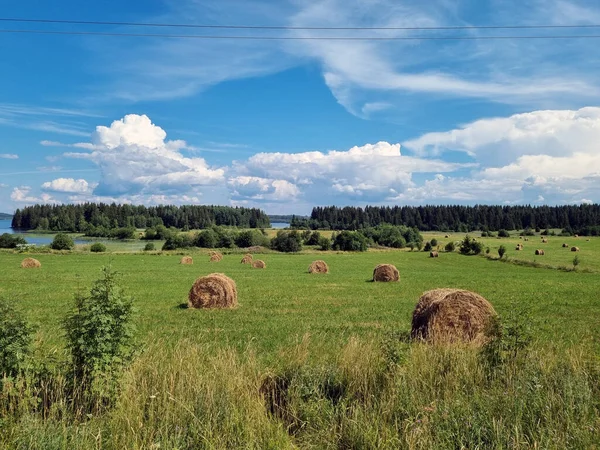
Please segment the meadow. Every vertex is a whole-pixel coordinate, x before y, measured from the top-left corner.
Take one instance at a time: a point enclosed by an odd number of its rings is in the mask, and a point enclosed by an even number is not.
[[[25,254],[0,252],[0,296],[9,299],[36,327],[36,354],[60,361],[64,343],[60,322],[72,306],[74,293],[88,290],[103,266],[110,264],[119,274],[126,293],[134,297],[136,333],[140,356],[125,375],[123,392],[113,411],[82,422],[67,420],[59,408],[44,420],[25,408],[18,422],[0,418],[0,429],[6,428],[0,444],[8,448],[534,448],[596,448],[600,439],[599,399],[600,311],[600,239],[548,237],[548,244],[540,244],[541,237],[496,239],[476,237],[497,257],[497,248],[504,244],[509,258],[542,263],[549,267],[530,267],[486,258],[441,252],[439,258],[429,258],[427,253],[404,250],[370,250],[365,253],[304,251],[298,254],[282,254],[268,251],[259,256],[268,266],[262,271],[240,264],[242,253],[224,251],[223,261],[211,263],[206,251],[91,254],[80,248],[73,252],[32,255],[42,263],[42,269],[25,270],[18,267]],[[441,286],[474,290],[489,300],[502,318],[523,314],[534,338],[529,355],[502,368],[491,380],[473,348],[438,349],[419,344],[408,344],[401,336],[410,330],[411,313],[422,292]],[[187,294],[196,277],[222,271],[237,282],[239,307],[232,310],[191,310],[186,307]],[[258,389],[267,374],[285,374],[291,392],[285,414],[267,414]],[[371,283],[372,270],[378,263],[393,263],[401,273],[400,283]],[[322,258],[329,264],[329,275],[308,275],[309,263]],[[465,235],[424,233],[425,241],[437,237],[441,249],[449,240],[459,240]],[[580,265],[570,272],[575,253],[561,247],[563,242],[580,247]],[[333,400],[323,386],[331,384],[341,390]],[[194,265],[179,265],[183,253],[194,257]],[[545,248],[546,256],[537,258],[533,253],[536,248]],[[518,241],[525,244],[524,251],[514,251]]]

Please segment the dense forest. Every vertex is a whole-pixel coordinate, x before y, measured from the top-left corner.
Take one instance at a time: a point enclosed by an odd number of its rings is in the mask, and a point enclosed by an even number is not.
[[[170,205],[151,207],[142,206],[95,203],[86,203],[78,205],[38,205],[17,209],[12,219],[12,228],[29,230],[34,229],[54,231],[87,232],[92,228],[112,229],[123,228],[145,228],[160,225],[186,230],[191,229],[202,229],[217,225],[234,226],[244,228],[266,228],[271,226],[268,216],[262,210],[251,208],[195,205],[179,206]]]
[[[450,231],[465,232],[477,230],[488,230],[493,231],[532,228],[557,228],[576,231],[600,225],[600,204],[583,204],[581,205],[547,206],[488,206],[484,205],[468,206],[451,205],[447,206],[408,206],[380,207],[368,206],[364,208],[354,207],[314,207],[310,219],[294,218],[290,224],[292,228],[330,229],[339,230],[357,230],[382,224],[403,225],[417,228],[422,231]]]

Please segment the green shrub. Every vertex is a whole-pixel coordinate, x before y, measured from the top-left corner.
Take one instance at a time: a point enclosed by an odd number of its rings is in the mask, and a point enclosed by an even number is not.
[[[59,233],[55,235],[55,236],[51,244],[51,248],[55,250],[70,250],[74,247],[74,243],[72,238],[68,235],[64,233]]]
[[[306,245],[315,246],[320,244],[321,234],[317,231],[313,231],[315,232],[312,232],[309,238],[305,242]]]
[[[510,237],[510,233],[506,230],[502,229],[498,231],[498,237],[504,238],[508,238]]]
[[[505,254],[506,252],[506,247],[504,245],[500,245],[500,247],[498,249],[498,254],[501,259]]]
[[[460,253],[464,255],[475,255],[480,254],[483,250],[483,244],[482,244],[474,239],[471,239],[469,235],[466,235],[459,247]]]
[[[14,376],[21,370],[22,365],[30,351],[32,328],[24,319],[21,314],[10,305],[7,300],[0,298],[0,379],[4,376]]]
[[[337,250],[346,251],[367,251],[367,238],[362,234],[357,232],[343,231],[336,236],[333,245],[333,249]]]
[[[198,233],[195,240],[195,246],[202,248],[216,248],[218,241],[218,236],[216,232],[212,229],[207,229]]]
[[[329,251],[332,247],[332,240],[324,236],[320,236],[318,240],[318,243],[320,250],[325,251]]]
[[[27,243],[25,239],[19,235],[5,233],[0,236],[0,248],[15,248],[19,245],[26,245]]]
[[[117,274],[109,267],[103,267],[101,277],[94,283],[89,296],[77,294],[73,311],[66,317],[63,325],[70,357],[70,377],[86,392],[103,401],[112,399],[118,388],[119,375],[133,358],[133,339],[134,327],[132,323],[133,307],[132,298],[124,295],[122,289],[117,282]]]
[[[90,250],[92,252],[101,253],[99,252],[104,252],[107,250],[106,246],[102,243],[98,243],[98,242],[91,245]]]
[[[433,238],[430,242],[431,242],[431,246],[433,247],[437,247],[438,243],[437,239]]]
[[[424,246],[423,251],[428,252],[429,252],[433,249],[432,244],[430,241],[427,241]]]
[[[300,234],[296,231],[278,231],[276,237],[272,239],[271,244],[271,248],[278,251],[285,252],[298,252],[302,250],[302,238]]]
[[[239,233],[235,238],[235,243],[238,247],[242,248],[246,248],[254,246],[264,246],[268,245],[269,241],[267,237],[262,233],[258,230],[247,230]]]
[[[455,243],[453,241],[446,243],[445,250],[447,252],[454,252],[455,250]]]
[[[146,244],[144,248],[144,251],[153,251],[155,250],[155,246],[154,243],[150,243],[150,242]]]
[[[188,248],[194,246],[194,240],[188,234],[184,233],[173,235],[168,238],[163,245],[162,250],[173,250],[183,248]]]

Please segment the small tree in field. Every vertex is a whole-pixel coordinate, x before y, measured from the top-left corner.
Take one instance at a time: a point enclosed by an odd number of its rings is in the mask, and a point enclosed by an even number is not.
[[[90,395],[92,399],[105,403],[113,399],[118,387],[119,375],[133,358],[133,339],[134,327],[132,323],[133,307],[132,298],[124,295],[117,281],[117,274],[109,267],[104,267],[100,278],[94,284],[88,297],[78,293],[75,297],[75,309],[65,318],[64,327],[70,358],[71,378],[82,388],[83,394]]]
[[[498,249],[498,254],[501,259],[505,254],[506,253],[506,249],[504,245],[501,245]]]

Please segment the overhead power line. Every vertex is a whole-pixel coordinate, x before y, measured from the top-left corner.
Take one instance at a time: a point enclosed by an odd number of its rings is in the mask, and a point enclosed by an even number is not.
[[[144,33],[95,32],[89,31],[36,30],[11,29],[0,29],[0,33],[62,35],[79,35],[125,37],[138,37],[184,39],[225,40],[319,40],[342,41],[414,41],[418,40],[431,41],[460,40],[535,40],[562,39],[595,39],[600,38],[600,35],[547,35],[527,36],[523,35],[517,36],[399,36],[395,37],[377,36],[300,36],[262,36],[208,35],[178,34]]]
[[[106,21],[60,20],[58,19],[34,19],[12,18],[0,18],[0,22],[27,23],[52,24],[92,25],[151,27],[191,28],[210,29],[240,29],[263,30],[352,30],[360,31],[362,30],[369,31],[401,30],[412,31],[442,30],[515,29],[581,29],[600,28],[600,24],[574,25],[550,25],[546,24],[536,25],[475,25],[453,26],[433,26],[427,27],[423,26],[407,27],[394,26],[382,27],[349,26],[343,27],[297,26],[276,26],[254,25],[219,25],[197,24],[156,23]]]

